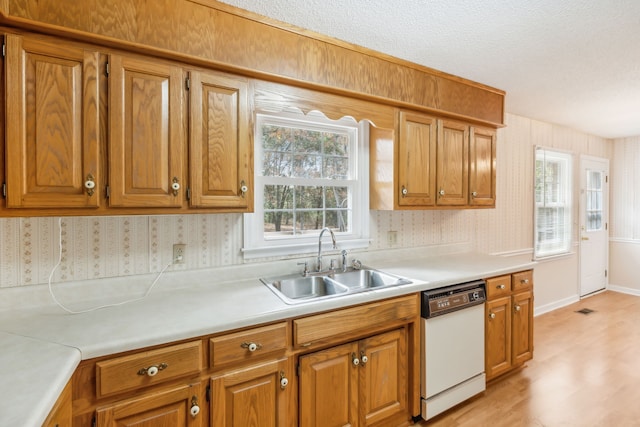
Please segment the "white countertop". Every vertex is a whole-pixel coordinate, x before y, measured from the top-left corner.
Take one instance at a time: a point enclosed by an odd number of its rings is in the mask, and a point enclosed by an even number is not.
[[[41,424],[80,361],[97,357],[283,319],[359,304],[462,282],[532,268],[533,262],[521,259],[465,253],[408,259],[366,261],[369,266],[415,280],[413,284],[372,291],[298,305],[286,305],[256,278],[266,275],[249,271],[245,274],[231,274],[227,271],[197,271],[167,274],[164,281],[183,282],[177,288],[160,283],[147,298],[126,304],[81,314],[69,314],[51,303],[33,307],[0,311],[0,330],[7,333],[1,335],[0,393],[0,426],[14,426],[16,418],[25,426]],[[34,366],[56,366],[56,376],[44,375]],[[73,305],[77,309],[100,305],[105,301],[78,302]],[[21,399],[21,406],[1,406],[12,399]],[[27,422],[23,419],[25,406],[32,410]],[[211,278],[224,277],[231,281],[217,283]],[[11,375],[17,375],[21,381],[4,381]],[[244,270],[255,270],[256,266],[245,266]],[[14,367],[22,362],[21,370]]]
[[[73,348],[6,333],[0,332],[0,401],[0,426],[41,426],[81,359],[79,350]]]

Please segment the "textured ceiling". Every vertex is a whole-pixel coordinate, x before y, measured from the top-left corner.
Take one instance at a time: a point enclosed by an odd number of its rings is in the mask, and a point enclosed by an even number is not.
[[[506,112],[562,125],[607,138],[615,138],[640,135],[640,0],[253,0],[222,0],[226,3],[297,26],[501,89],[507,91]]]

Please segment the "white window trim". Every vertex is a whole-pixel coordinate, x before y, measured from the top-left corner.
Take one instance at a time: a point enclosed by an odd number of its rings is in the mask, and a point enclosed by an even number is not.
[[[242,251],[245,259],[249,259],[279,256],[289,256],[310,254],[318,251],[318,233],[303,237],[280,237],[264,239],[264,198],[263,185],[271,179],[262,179],[262,143],[257,139],[260,134],[259,129],[263,122],[289,124],[300,122],[306,128],[316,123],[323,127],[330,126],[356,128],[357,153],[352,157],[350,167],[355,169],[355,179],[351,180],[354,189],[351,193],[350,205],[353,209],[350,221],[352,232],[348,233],[335,232],[338,249],[350,249],[367,248],[370,242],[369,235],[369,154],[368,150],[369,126],[367,122],[356,123],[352,118],[346,117],[337,121],[329,120],[321,113],[314,111],[304,115],[300,112],[283,112],[275,114],[258,114],[256,118],[254,145],[254,182],[255,188],[254,213],[243,214],[244,230],[244,243]],[[322,246],[330,250],[330,239],[324,236]]]
[[[534,192],[533,201],[534,213],[533,217],[534,245],[534,259],[541,260],[566,255],[571,253],[572,246],[574,205],[573,200],[573,189],[574,161],[572,153],[564,151],[536,146],[534,149]],[[536,200],[535,189],[536,180],[535,173],[536,168],[535,164],[538,160],[540,153],[547,159],[564,162],[567,170],[565,172],[566,185],[563,189],[566,202],[562,206],[566,208],[563,220],[565,231],[561,245],[553,245],[549,244],[545,246],[538,241],[538,204]]]

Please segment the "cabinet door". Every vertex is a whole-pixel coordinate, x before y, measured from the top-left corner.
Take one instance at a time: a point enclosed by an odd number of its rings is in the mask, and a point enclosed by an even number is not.
[[[202,401],[201,394],[201,388],[200,384],[179,386],[165,391],[146,393],[140,397],[127,400],[105,407],[97,409],[96,427],[153,427],[162,426],[181,427],[185,426],[192,427],[198,427],[206,425],[201,412],[194,416],[191,412],[194,405],[200,405]]]
[[[428,116],[402,111],[400,113],[398,155],[398,206],[433,206],[435,202],[436,158],[436,119]]]
[[[437,150],[437,188],[438,194],[437,201],[437,205],[448,206],[454,206],[467,205],[468,193],[468,166],[469,144],[469,135],[468,126],[457,122],[452,121],[438,120],[438,127]]]
[[[287,417],[287,398],[288,386],[282,387],[281,380],[287,377],[287,365],[286,358],[222,374],[211,379],[211,389],[212,393],[211,406],[211,426],[216,427],[277,427],[286,425]]]
[[[196,207],[225,208],[248,210],[252,209],[253,194],[252,189],[252,143],[250,139],[250,128],[248,118],[248,102],[247,83],[238,79],[233,79],[212,73],[200,72],[190,72],[190,163],[191,205]]]
[[[496,170],[496,134],[494,130],[479,128],[471,128],[470,137],[469,184],[470,198],[468,203],[472,206],[495,206]]]
[[[360,385],[360,418],[366,427],[394,417],[409,416],[407,407],[408,397],[408,367],[407,338],[405,328],[375,336],[360,342],[361,378]]]
[[[507,296],[486,302],[486,315],[485,368],[487,380],[499,375],[509,370],[512,365],[511,322],[511,297]]]
[[[531,290],[519,293],[513,295],[513,328],[512,332],[513,340],[513,365],[519,365],[531,359],[533,355],[533,296]]]
[[[180,207],[183,201],[184,131],[182,100],[183,94],[183,77],[181,68],[150,59],[112,55],[110,59],[109,96],[110,119],[109,158],[110,188],[110,205],[121,207]]]
[[[99,207],[99,194],[96,187],[101,184],[99,161],[99,126],[98,53],[62,43],[54,43],[13,35],[6,35],[6,154],[7,176],[7,206],[28,208],[77,207]],[[85,187],[85,181],[91,181],[95,186],[89,192]]]
[[[357,343],[350,343],[300,357],[299,398],[299,418],[301,427],[329,427],[358,426],[358,378],[360,366],[354,363],[354,359],[359,359]]]

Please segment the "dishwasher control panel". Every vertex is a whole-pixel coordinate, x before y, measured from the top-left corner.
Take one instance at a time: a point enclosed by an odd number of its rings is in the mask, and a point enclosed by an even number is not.
[[[485,285],[484,281],[480,280],[422,292],[422,302],[421,313],[423,318],[428,318],[444,314],[471,306],[482,304],[486,300]]]

